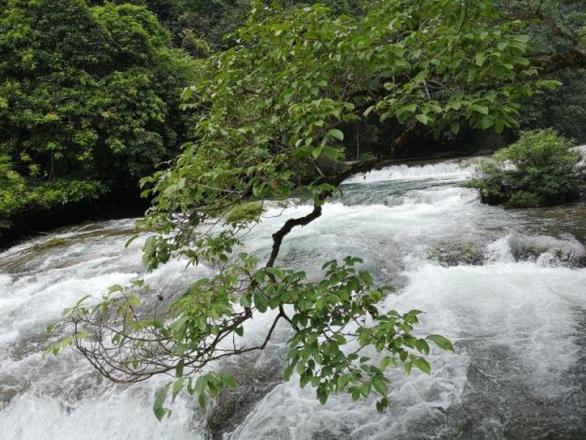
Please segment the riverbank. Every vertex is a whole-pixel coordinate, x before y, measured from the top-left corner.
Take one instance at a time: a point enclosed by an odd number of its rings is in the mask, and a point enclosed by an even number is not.
[[[32,238],[48,234],[57,230],[87,222],[103,221],[142,216],[149,205],[149,200],[140,197],[138,191],[114,191],[103,197],[96,200],[89,200],[57,206],[49,210],[37,212],[27,212],[11,220],[9,228],[0,228],[0,251]]]

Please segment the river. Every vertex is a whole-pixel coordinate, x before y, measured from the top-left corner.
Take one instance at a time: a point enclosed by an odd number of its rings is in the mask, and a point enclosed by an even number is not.
[[[336,396],[322,407],[309,389],[300,390],[296,379],[283,383],[278,376],[286,334],[282,329],[263,355],[220,367],[235,370],[241,387],[204,415],[189,398],[178,399],[169,418],[158,423],[152,412],[153,394],[167,378],[158,378],[133,386],[115,385],[101,378],[72,351],[55,357],[43,353],[56,336],[47,336],[45,326],[59,319],[63,309],[88,293],[98,299],[109,286],[142,277],[159,293],[170,296],[210,270],[204,267],[185,269],[184,262],[174,261],[146,275],[140,262],[143,237],[124,248],[134,223],[133,219],[80,225],[23,243],[0,254],[0,440],[46,440],[186,439],[263,440],[520,439],[586,439],[586,236],[586,206],[579,204],[559,208],[512,211],[480,204],[475,191],[459,186],[471,171],[466,161],[447,161],[423,165],[397,165],[352,178],[343,185],[343,196],[325,205],[322,217],[303,228],[294,229],[283,245],[281,263],[299,267],[316,276],[324,261],[351,255],[363,257],[378,281],[397,285],[397,293],[386,298],[384,307],[404,311],[415,308],[425,311],[419,332],[444,334],[455,343],[456,353],[434,351],[430,357],[432,374],[391,372],[391,407],[382,414],[377,413],[372,400],[353,402],[347,396]],[[269,210],[263,222],[245,236],[248,251],[264,256],[269,250],[271,235],[286,218],[308,213],[308,205],[283,211]],[[271,317],[258,316],[247,330],[251,339],[265,328]]]

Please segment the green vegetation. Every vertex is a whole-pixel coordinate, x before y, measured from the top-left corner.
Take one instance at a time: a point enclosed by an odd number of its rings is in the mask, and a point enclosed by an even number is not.
[[[156,395],[155,413],[160,419],[170,411],[164,406],[182,391],[198,396],[201,406],[223,389],[235,386],[234,379],[224,371],[202,372],[212,362],[265,349],[278,325],[288,330],[284,378],[298,376],[302,386],[312,386],[322,404],[334,393],[348,392],[354,400],[377,393],[379,411],[388,406],[388,367],[429,372],[430,341],[442,349],[453,350],[452,344],[440,335],[416,336],[419,311],[383,311],[379,304],[393,289],[377,286],[358,258],[324,262],[321,278],[313,279],[295,268],[279,266],[281,245],[289,233],[320,218],[324,202],[338,191],[338,185],[351,174],[370,170],[420,136],[454,137],[464,128],[501,132],[518,128],[523,103],[540,91],[556,88],[557,82],[538,75],[560,60],[549,55],[535,60],[526,22],[518,19],[521,12],[500,7],[492,1],[463,2],[451,0],[373,0],[359,13],[345,15],[323,5],[294,6],[290,1],[271,5],[256,0],[247,19],[224,45],[208,40],[209,57],[198,42],[198,71],[183,94],[183,108],[198,116],[194,129],[175,161],[141,182],[153,203],[142,225],[156,232],[145,242],[144,263],[150,271],[179,256],[194,265],[204,261],[215,273],[197,281],[163,308],[144,300],[148,287],[139,279],[129,286],[115,286],[99,306],[88,307],[83,300],[70,310],[61,325],[76,329],[60,345],[72,345],[104,375],[118,382],[138,382],[158,374],[173,373],[177,378]],[[288,220],[273,234],[269,255],[252,255],[242,252],[242,236],[261,219],[264,199],[287,206],[301,193],[314,205],[308,213]],[[124,30],[138,28],[137,35],[149,35],[144,44],[170,56],[166,36],[142,7],[107,4],[87,10],[99,22],[110,16],[108,30],[121,18]],[[356,126],[384,127],[386,143],[363,155],[354,148]],[[250,321],[263,315],[270,322],[259,340],[242,340]],[[509,160],[518,152],[544,156],[552,147],[548,138],[537,153],[523,144],[513,148]],[[142,47],[124,51],[116,63],[144,60]],[[119,137],[129,164],[142,147]],[[192,38],[206,40],[192,24],[174,32],[174,39],[190,30]],[[157,148],[147,141],[144,154],[153,159],[160,157]],[[176,24],[176,14],[166,14],[163,1],[158,17]],[[135,11],[143,20],[131,27],[131,15],[120,11]],[[168,101],[153,99],[146,107],[159,115],[157,104]],[[118,148],[111,148],[104,160],[111,165]],[[573,53],[559,55],[583,63],[583,59]],[[128,45],[137,43],[134,37],[125,41]],[[547,181],[559,188],[560,180]],[[555,136],[549,131],[536,137]],[[145,116],[141,105],[135,113]],[[144,165],[142,153],[136,165]],[[127,133],[132,141],[135,130]]]
[[[77,202],[89,198],[97,197],[105,192],[106,188],[97,181],[90,181],[70,179],[53,179],[52,181],[37,185],[30,185],[25,178],[15,171],[8,156],[0,156],[0,228],[8,228],[10,224],[9,219],[17,213],[39,210],[49,210],[53,205]]]
[[[586,125],[576,122],[586,120],[586,72],[584,63],[581,68],[572,68],[572,63],[567,63],[567,69],[555,69],[549,73],[549,77],[560,82],[560,87],[543,94],[532,96],[524,105],[524,114],[522,120],[522,128],[527,130],[549,127],[555,128],[560,134],[581,143],[586,143]],[[527,29],[532,39],[536,56],[547,57],[547,54],[560,53],[583,52],[586,46],[586,9],[582,1],[570,0],[556,0],[536,1],[532,0],[528,2],[518,2],[520,9],[527,11],[523,4],[530,4],[531,14],[524,13],[517,15],[527,21]],[[561,64],[568,62],[560,59]]]
[[[185,55],[170,48],[169,34],[157,21],[154,15],[143,7],[126,4],[89,7],[84,0],[36,1],[6,0],[0,12],[0,143],[1,170],[0,215],[6,223],[17,214],[47,209],[55,205],[97,197],[112,189],[124,188],[153,171],[156,164],[171,157],[178,149],[187,128],[187,116],[178,109],[181,91],[194,75],[194,65]]]
[[[578,144],[586,144],[586,124],[578,121],[586,121],[586,69],[573,70],[569,69],[555,75],[555,79],[561,82],[560,87],[542,94],[534,96],[524,107],[522,127],[527,129],[534,128],[552,127],[560,134],[571,139],[575,139]]]
[[[194,84],[201,86],[215,60],[227,58],[248,39],[238,29],[244,26],[253,3],[258,12],[279,8],[282,20],[296,20],[291,9],[322,2],[329,10],[308,20],[323,20],[330,33],[319,31],[320,44],[339,43],[347,33],[359,34],[355,27],[371,26],[375,12],[385,8],[364,0],[287,0],[255,2],[248,0],[2,0],[0,14],[0,152],[2,160],[0,199],[0,226],[48,212],[62,204],[71,205],[115,193],[122,200],[139,194],[138,181],[178,154],[181,144],[199,139],[193,132],[202,108],[190,102],[180,110],[180,96],[184,87]],[[354,110],[345,110],[349,119],[342,122],[344,140],[336,144],[341,157],[356,159],[364,153],[397,157],[433,154],[443,149],[504,145],[516,136],[517,120],[522,129],[554,127],[563,135],[586,143],[583,119],[586,106],[585,77],[586,12],[580,0],[498,1],[486,6],[463,6],[462,26],[452,28],[453,33],[466,31],[467,23],[477,22],[486,31],[484,48],[471,43],[460,55],[466,59],[453,58],[452,70],[461,69],[457,83],[445,85],[431,48],[442,53],[437,41],[453,45],[447,37],[432,41],[426,34],[411,34],[414,49],[406,58],[399,47],[378,40],[375,54],[368,52],[374,37],[345,47],[359,52],[353,58],[340,49],[335,72],[330,69],[333,60],[324,60],[317,47],[301,55],[314,56],[328,69],[319,80],[332,82],[326,87],[309,78],[316,97],[330,98],[328,94],[342,85],[340,66],[346,61],[353,76],[365,82],[358,88],[356,79],[350,83]],[[395,6],[385,6],[392,26],[426,28],[433,5],[424,2],[415,6],[416,16],[408,18]],[[524,69],[529,76],[538,75],[550,87],[539,92],[505,85],[518,72],[511,72],[518,51],[524,52]],[[395,96],[383,88],[390,78],[411,70],[411,65],[419,65],[420,83],[395,81]],[[428,125],[416,128],[403,143],[389,147],[390,142],[413,118]],[[284,37],[297,29],[292,21],[276,36],[263,35],[267,44],[287,45]],[[466,82],[479,84],[479,95],[460,101],[460,87]],[[333,145],[326,145],[319,169],[332,167]],[[371,93],[387,97],[374,100],[378,107],[363,118]],[[482,95],[482,89],[498,77],[500,85],[492,95]],[[515,103],[496,114],[487,109],[507,100]],[[500,41],[502,32],[517,35],[522,41]],[[279,75],[297,75],[299,61]],[[499,136],[481,134],[488,128],[504,133]],[[491,38],[501,45],[492,52],[488,43]],[[505,54],[499,68],[492,58]],[[456,7],[446,0],[447,16]],[[372,70],[358,71],[357,64],[363,64]],[[447,111],[447,104],[461,108]],[[475,69],[468,68],[471,61],[477,64]],[[433,66],[425,73],[425,62]],[[368,58],[367,64],[358,55]]]
[[[512,208],[524,208],[560,204],[574,200],[580,195],[580,189],[585,183],[583,170],[578,167],[581,157],[579,153],[572,149],[573,144],[550,129],[525,132],[516,143],[495,153],[492,159],[484,162],[479,167],[478,176],[468,182],[469,186],[479,189],[482,201],[491,204],[504,204]]]

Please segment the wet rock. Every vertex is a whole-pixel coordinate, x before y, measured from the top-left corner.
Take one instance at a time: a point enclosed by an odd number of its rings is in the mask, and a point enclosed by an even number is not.
[[[458,242],[443,242],[443,241],[436,244],[428,253],[428,257],[444,266],[471,265],[483,265],[485,259],[481,248],[476,244],[468,241]]]
[[[238,363],[227,367],[226,371],[234,376],[238,385],[236,389],[222,392],[215,401],[214,405],[207,411],[205,423],[209,434],[209,440],[221,440],[224,433],[231,432],[244,420],[255,404],[282,381],[282,372],[281,363],[273,357],[267,359],[252,357],[240,358]]]
[[[53,255],[63,254],[64,251],[73,249],[77,245],[91,244],[97,241],[109,239],[111,240],[120,239],[122,250],[124,242],[122,239],[131,237],[135,231],[131,225],[121,224],[119,226],[113,223],[109,228],[99,224],[90,224],[74,229],[70,232],[63,231],[50,236],[44,237],[14,248],[4,253],[0,253],[0,268],[3,272],[13,274],[36,269],[42,261]],[[62,264],[53,267],[64,267],[69,265],[69,261]]]
[[[512,253],[516,261],[534,261],[544,266],[569,265],[573,267],[583,265],[586,257],[586,250],[582,244],[571,234],[562,234],[559,238],[543,235],[516,235],[511,237],[509,242]]]

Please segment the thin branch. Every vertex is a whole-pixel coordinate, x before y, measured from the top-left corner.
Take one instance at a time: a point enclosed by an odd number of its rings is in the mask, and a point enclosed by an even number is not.
[[[265,266],[266,268],[273,267],[280,250],[282,242],[285,236],[290,233],[293,228],[297,226],[305,226],[322,215],[322,209],[321,205],[314,205],[314,208],[311,213],[303,217],[287,220],[281,229],[276,232],[272,235],[273,239],[273,244],[271,254]]]

